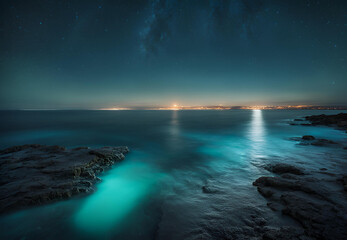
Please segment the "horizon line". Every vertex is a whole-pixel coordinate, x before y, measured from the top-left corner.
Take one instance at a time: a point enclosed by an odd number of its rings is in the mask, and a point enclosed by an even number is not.
[[[170,107],[120,107],[98,108],[31,108],[9,109],[0,109],[0,111],[116,111],[139,110],[156,110],[160,111],[171,110],[251,110],[255,109],[266,110],[311,110],[347,110],[347,105],[261,105],[225,106],[221,105],[191,106],[181,106],[175,105]]]

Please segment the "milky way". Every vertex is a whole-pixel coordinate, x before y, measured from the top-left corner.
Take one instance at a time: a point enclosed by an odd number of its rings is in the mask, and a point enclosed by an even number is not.
[[[167,106],[177,103],[181,105],[208,105],[287,104],[316,104],[321,105],[346,104],[347,74],[346,59],[347,2],[342,0],[302,1],[243,0],[223,1],[186,0],[124,1],[1,1],[2,17],[0,29],[1,52],[0,109],[35,108],[92,108],[142,106]]]

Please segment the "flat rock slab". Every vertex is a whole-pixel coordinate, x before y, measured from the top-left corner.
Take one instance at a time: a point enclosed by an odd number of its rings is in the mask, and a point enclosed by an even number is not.
[[[274,164],[269,164],[265,166],[265,170],[266,169],[271,172],[275,173],[280,174],[288,173],[298,175],[304,175],[304,174],[303,170],[295,166],[290,165],[285,163],[278,163]]]
[[[283,215],[287,215],[300,223],[303,229],[301,233],[295,234],[295,236],[286,238],[278,237],[280,232],[276,231],[271,231],[264,235],[264,239],[302,239],[309,237],[314,239],[339,240],[347,239],[347,213],[346,188],[347,178],[345,174],[341,177],[336,177],[335,174],[330,176],[324,176],[310,177],[311,172],[305,172],[287,164],[282,163],[264,167],[268,170],[279,175],[274,177],[272,176],[263,176],[254,181],[253,185],[257,187],[259,193],[267,199],[269,208],[275,211],[281,211]]]
[[[101,180],[95,176],[116,163],[124,159],[124,154],[130,150],[126,147],[105,147],[94,149],[90,149],[87,147],[80,147],[72,149],[67,149],[61,146],[49,146],[34,144],[25,145],[8,148],[0,151],[0,213],[4,213],[46,203],[68,198],[81,193],[89,193],[95,191],[95,183]]]

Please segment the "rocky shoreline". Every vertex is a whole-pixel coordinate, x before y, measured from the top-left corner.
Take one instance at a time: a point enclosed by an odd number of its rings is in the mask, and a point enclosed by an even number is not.
[[[268,211],[288,217],[296,221],[299,225],[275,227],[257,211],[244,219],[244,226],[233,228],[230,233],[224,229],[207,228],[208,232],[217,239],[263,239],[272,240],[283,239],[292,240],[325,239],[347,239],[347,173],[337,173],[325,168],[313,170],[304,165],[297,166],[279,162],[260,166],[269,172],[253,182],[259,194],[265,198],[267,202]],[[124,154],[130,150],[126,147],[107,147],[92,149],[85,147],[69,149],[59,146],[48,146],[33,144],[29,145],[17,146],[0,151],[0,214],[73,197],[78,195],[92,193],[95,189],[95,183],[101,180],[96,176],[117,162],[124,160]],[[324,115],[311,116],[293,120],[308,126],[325,125],[345,130],[345,122],[347,114],[339,114],[334,116]],[[292,138],[291,140],[297,141],[298,145],[337,148],[341,148],[341,143],[308,135]],[[218,194],[218,190],[210,186],[202,186],[202,192],[208,194]]]
[[[346,198],[347,192],[347,184],[346,186],[347,175],[343,175],[327,174],[323,168],[320,177],[313,177],[313,174],[295,166],[282,163],[278,163],[264,167],[269,171],[276,174],[276,176],[264,176],[257,179],[253,184],[261,195],[267,199],[267,205],[271,210],[280,212],[284,215],[288,216],[299,222],[303,228],[301,238],[285,238],[288,239],[301,239],[305,237],[310,237],[314,239],[346,239],[347,235],[347,202]]]
[[[332,115],[324,115],[326,114],[307,116],[303,118],[304,119],[298,118],[293,120],[290,124],[291,125],[313,126],[328,126],[338,128],[338,129],[347,131],[347,113],[338,113],[340,114]]]
[[[71,198],[73,196],[81,194],[86,194],[95,191],[95,183],[101,180],[96,176],[116,163],[124,159],[124,154],[129,152],[128,147],[105,147],[93,149],[86,147],[80,147],[72,149],[67,149],[61,146],[48,146],[36,144],[27,144],[29,145],[15,146],[0,151],[0,214],[6,213],[59,200]]]
[[[320,125],[328,126],[332,126],[336,127],[340,129],[347,130],[347,113],[339,113],[341,114],[331,115],[324,115],[326,114],[318,115],[306,116],[305,119],[311,123],[311,125],[315,126]]]
[[[272,232],[266,231],[263,235],[263,239],[286,239],[290,240],[299,239],[330,239],[332,240],[347,239],[347,173],[343,174],[338,174],[329,172],[324,168],[314,172],[295,166],[283,163],[275,163],[264,166],[273,176],[264,176],[255,180],[253,184],[262,196],[267,199],[267,206],[272,210],[296,220],[303,228],[291,228],[290,233],[281,230]],[[336,115],[320,115],[308,116],[304,119],[295,119],[291,125],[297,125],[314,126],[321,125],[335,127],[342,130],[347,130],[347,114],[341,113]],[[310,135],[306,135],[301,137],[291,138],[292,140],[299,141],[299,145],[309,145],[325,147],[333,147],[338,146],[338,143],[325,139],[318,139]],[[296,124],[307,120],[309,123]]]

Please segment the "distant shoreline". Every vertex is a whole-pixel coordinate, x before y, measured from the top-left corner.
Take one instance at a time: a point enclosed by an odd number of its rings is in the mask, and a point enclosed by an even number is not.
[[[260,108],[254,107],[238,107],[240,108],[232,107],[224,107],[216,108],[212,107],[190,108],[186,107],[178,108],[127,108],[122,108],[112,109],[114,108],[106,109],[107,108],[99,109],[0,109],[0,111],[197,111],[220,110],[335,110],[339,111],[339,110],[343,111],[347,110],[347,106],[339,107],[323,107],[318,106],[314,107],[297,108],[293,107],[264,107]]]

